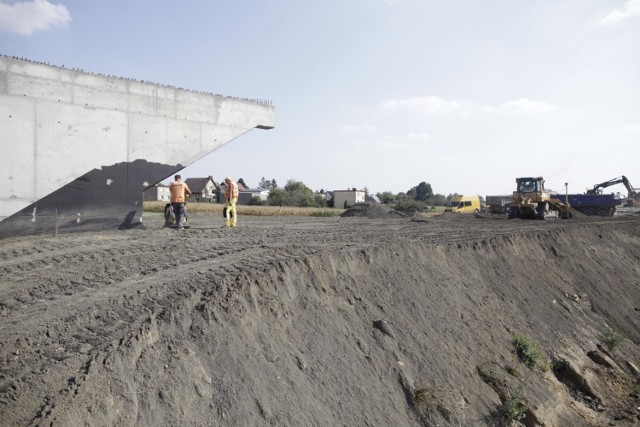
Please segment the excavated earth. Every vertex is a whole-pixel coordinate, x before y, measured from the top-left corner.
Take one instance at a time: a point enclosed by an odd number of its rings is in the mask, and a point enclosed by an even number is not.
[[[505,417],[519,418],[524,426],[621,426],[640,425],[640,216],[542,221],[451,215],[420,219],[364,210],[335,218],[240,217],[237,229],[222,228],[221,218],[192,216],[190,230],[165,229],[159,217],[145,219],[145,229],[11,238],[0,241],[0,422],[1,426],[449,426],[506,426]],[[516,336],[534,343],[540,355],[531,364],[513,347]]]

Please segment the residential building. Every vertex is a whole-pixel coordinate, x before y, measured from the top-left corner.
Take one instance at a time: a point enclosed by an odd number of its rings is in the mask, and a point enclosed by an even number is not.
[[[153,201],[157,200],[164,201],[170,201],[170,193],[169,186],[161,183],[157,183],[143,191],[143,201]]]
[[[204,178],[188,178],[184,181],[191,190],[192,194],[189,198],[189,202],[216,202],[216,190],[218,186],[211,176]]]
[[[358,190],[354,188],[346,190],[334,190],[333,192],[334,208],[347,208],[352,206],[358,203],[364,203],[366,194],[364,190]]]
[[[245,188],[239,192],[238,204],[247,205],[251,204],[253,197],[259,197],[261,202],[266,202],[269,194],[271,190],[260,188]]]
[[[366,202],[381,204],[381,201],[379,197],[373,194],[367,194],[366,198]]]

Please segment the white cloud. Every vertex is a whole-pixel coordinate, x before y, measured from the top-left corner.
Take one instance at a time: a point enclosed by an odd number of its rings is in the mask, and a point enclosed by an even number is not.
[[[516,115],[523,114],[528,114],[549,113],[557,110],[557,106],[544,102],[536,101],[532,101],[526,98],[520,98],[522,99],[507,101],[497,107],[488,106],[482,108],[482,111],[490,113],[499,113]]]
[[[471,107],[470,103],[466,101],[450,101],[433,96],[426,96],[422,97],[413,97],[405,99],[394,99],[388,100],[380,104],[380,108],[387,110],[397,110],[402,109],[424,114],[433,114],[438,115],[456,113],[466,113]]]
[[[366,131],[368,132],[377,130],[376,129],[376,127],[368,123],[366,123],[362,125],[345,125],[340,128],[343,132],[359,132]]]
[[[636,122],[638,123],[633,123],[622,126],[621,130],[624,132],[629,132],[631,133],[640,132],[640,122]]]
[[[435,154],[431,157],[442,164],[454,164],[459,161],[464,160],[472,159],[476,159],[477,155],[471,152],[467,151],[451,153],[443,153]]]
[[[47,30],[53,27],[65,27],[71,20],[71,16],[67,8],[61,4],[54,5],[46,0],[35,0],[31,1],[16,2],[15,4],[0,3],[0,31],[3,31],[25,36],[30,36],[34,31]]]
[[[386,3],[389,6],[393,6],[397,4],[398,2],[398,0],[386,0],[382,3]],[[369,0],[359,0],[363,3],[368,3],[371,1]],[[377,0],[376,1],[372,1],[372,3],[377,3]]]
[[[403,99],[393,99],[382,102],[379,106],[385,110],[401,110],[410,111],[422,114],[438,115],[457,114],[469,114],[475,111],[480,111],[488,113],[499,113],[516,115],[519,114],[529,114],[548,113],[557,110],[556,106],[545,102],[537,101],[533,101],[526,98],[507,101],[498,106],[487,106],[475,109],[470,101],[450,101],[432,96],[426,96],[424,97],[414,97]]]
[[[432,137],[427,133],[410,133],[406,136],[410,139],[415,140],[428,140]]]
[[[639,122],[625,124],[614,128],[609,128],[601,129],[599,133],[600,137],[611,141],[615,140],[619,141],[621,137],[625,141],[628,139],[630,143],[635,145],[638,137],[640,137],[640,122]]]
[[[398,150],[405,150],[409,148],[409,146],[405,141],[399,140],[393,136],[383,136],[372,139],[357,139],[351,141],[351,146],[358,151],[364,151],[372,153],[389,152],[398,152]]]
[[[622,21],[635,16],[640,16],[640,0],[630,0],[625,3],[622,9],[615,9],[609,13],[596,24],[599,26],[603,26],[615,24]]]

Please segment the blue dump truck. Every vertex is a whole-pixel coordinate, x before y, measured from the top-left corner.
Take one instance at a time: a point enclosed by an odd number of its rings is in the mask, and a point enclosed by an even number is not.
[[[592,216],[596,215],[602,217],[609,217],[614,215],[616,211],[616,207],[622,205],[622,200],[614,194],[552,194],[552,198],[565,202],[567,198],[570,207],[588,216]]]
[[[625,175],[594,185],[592,189],[588,189],[585,194],[568,194],[568,201],[571,207],[589,216],[596,215],[603,217],[612,216],[616,213],[617,206],[623,205],[628,206],[637,206],[640,199],[640,189],[633,187]],[[604,188],[612,186],[618,184],[623,184],[628,192],[627,198],[620,198],[619,192],[617,196],[613,194],[602,194]],[[566,196],[559,194],[553,196],[564,202]]]

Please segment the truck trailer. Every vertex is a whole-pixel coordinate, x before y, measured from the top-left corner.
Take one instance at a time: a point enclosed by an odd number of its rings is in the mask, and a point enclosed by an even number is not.
[[[564,202],[568,201],[570,207],[588,216],[592,216],[596,215],[602,217],[608,217],[613,216],[616,212],[616,207],[622,204],[622,200],[613,194],[554,194],[551,196]]]
[[[511,195],[486,195],[485,198],[485,204],[488,211],[492,214],[504,214],[506,211],[505,206],[511,202]]]

